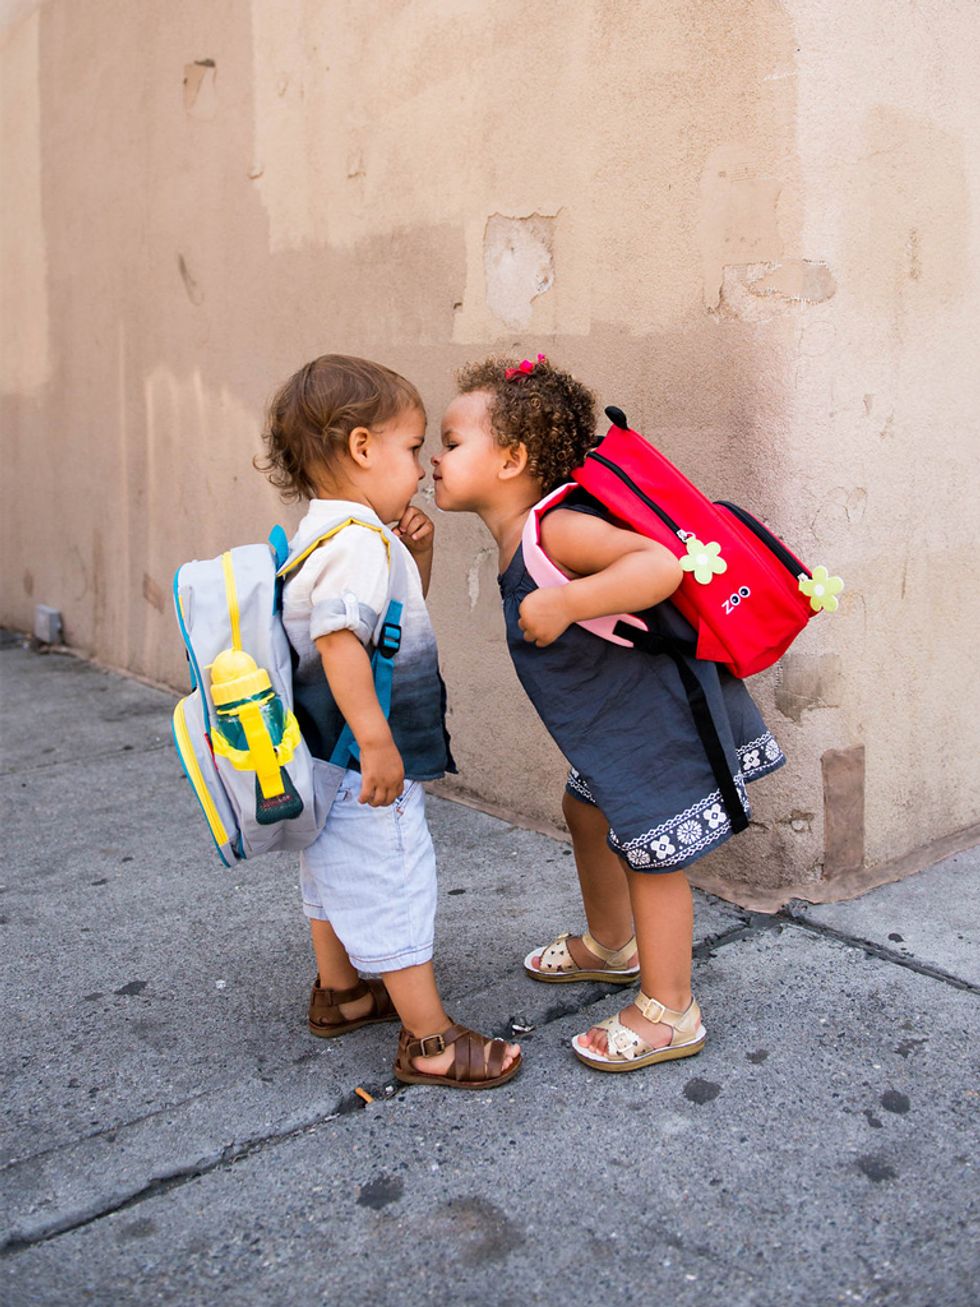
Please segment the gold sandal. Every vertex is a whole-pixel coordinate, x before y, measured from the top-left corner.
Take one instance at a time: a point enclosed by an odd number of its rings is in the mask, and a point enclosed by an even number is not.
[[[660,1062],[697,1055],[706,1042],[706,1032],[701,1020],[701,1011],[694,998],[684,1013],[670,1009],[640,991],[634,1002],[641,1015],[651,1022],[672,1026],[672,1038],[668,1045],[654,1049],[615,1016],[596,1023],[596,1028],[607,1031],[607,1055],[600,1054],[594,1048],[583,1045],[584,1035],[576,1035],[572,1041],[573,1052],[582,1062],[596,1070],[614,1072],[637,1070]]]
[[[636,953],[636,937],[632,936],[621,949],[611,950],[600,944],[587,929],[580,937],[584,946],[599,959],[607,964],[605,968],[582,968],[574,961],[567,945],[568,933],[561,934],[546,948],[533,950],[524,960],[525,972],[533,978],[548,983],[568,983],[591,980],[617,984],[631,984],[639,975],[639,966],[627,967],[628,960]],[[532,960],[540,956],[541,966],[535,967]]]

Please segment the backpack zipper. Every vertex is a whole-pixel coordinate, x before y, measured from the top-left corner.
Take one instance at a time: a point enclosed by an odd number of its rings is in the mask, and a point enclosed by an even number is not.
[[[746,510],[728,501],[716,501],[716,506],[725,508],[753,533],[773,554],[776,558],[797,581],[801,576],[811,577],[811,573],[762,523]]]
[[[655,513],[668,528],[673,533],[682,541],[686,541],[687,535],[666,512],[640,489],[627,473],[606,457],[594,451],[590,451],[586,457],[593,459],[612,472],[627,486],[630,491]]]
[[[229,837],[208,789],[195,754],[184,712],[184,701],[180,699],[174,710],[172,725],[178,758],[204,813],[206,820],[220,856],[225,860],[220,848],[229,843]]]
[[[185,623],[183,605],[179,590],[179,581],[182,568],[178,568],[174,576],[173,591],[177,618],[191,672],[191,690],[198,689],[200,694],[204,726],[206,732],[210,731],[210,722],[206,696],[203,689],[203,681],[194,650]]]

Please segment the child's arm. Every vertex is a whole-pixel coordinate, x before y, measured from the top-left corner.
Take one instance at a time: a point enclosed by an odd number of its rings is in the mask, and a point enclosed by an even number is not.
[[[423,597],[427,596],[431,576],[434,536],[434,525],[431,519],[421,510],[410,504],[398,524],[394,529],[394,533],[408,549],[415,561],[420,575]]]
[[[641,611],[667,599],[677,589],[684,575],[679,563],[666,547],[635,532],[616,527],[597,517],[559,508],[546,516],[542,525],[542,545],[554,564],[573,577],[567,585],[533,591],[520,605],[520,623],[525,639],[541,648],[553,642],[574,622],[622,612]]]
[[[350,726],[359,747],[362,778],[359,802],[375,806],[385,806],[395,801],[405,784],[403,763],[376,694],[369,655],[352,630],[343,629],[317,638],[315,642],[332,695],[341,713]]]

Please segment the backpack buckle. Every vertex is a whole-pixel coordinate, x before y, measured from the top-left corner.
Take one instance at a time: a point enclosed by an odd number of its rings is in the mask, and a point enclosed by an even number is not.
[[[382,627],[380,638],[376,647],[381,656],[389,659],[393,658],[400,648],[401,638],[401,625],[391,622],[385,622]]]

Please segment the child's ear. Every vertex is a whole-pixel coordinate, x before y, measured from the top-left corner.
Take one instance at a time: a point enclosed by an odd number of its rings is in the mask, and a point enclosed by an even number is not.
[[[504,451],[505,455],[498,474],[501,479],[512,479],[523,473],[527,467],[528,455],[526,447],[522,442],[514,446],[509,447]]]
[[[367,427],[361,426],[350,431],[347,442],[348,452],[353,461],[360,467],[366,466],[369,460],[372,441],[372,434]]]

